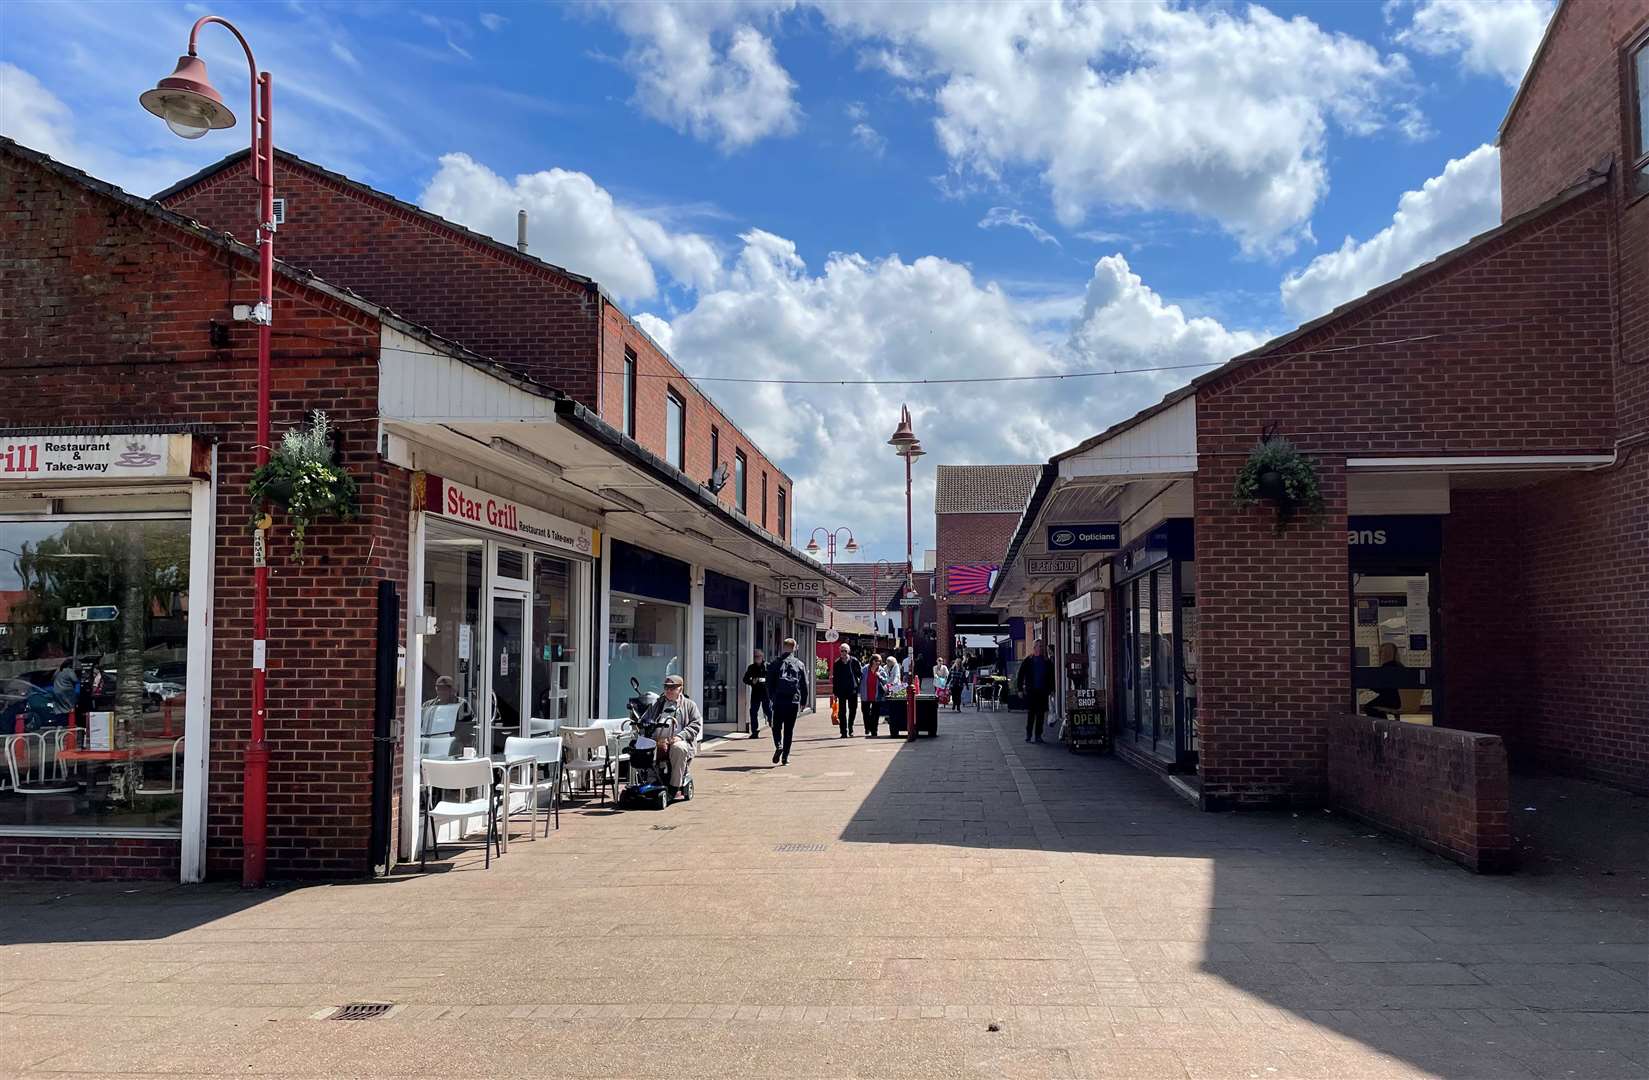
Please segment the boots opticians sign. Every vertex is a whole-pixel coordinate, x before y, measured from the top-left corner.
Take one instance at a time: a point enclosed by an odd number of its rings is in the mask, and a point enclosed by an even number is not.
[[[1101,523],[1053,525],[1047,527],[1047,547],[1050,552],[1071,551],[1116,550],[1120,545],[1120,524],[1114,523]]]
[[[0,438],[0,480],[45,478],[60,479],[105,479],[110,478],[184,476],[189,475],[192,441],[189,435],[84,433],[71,435]]]
[[[481,490],[454,483],[433,475],[426,475],[423,508],[428,512],[524,540],[590,557],[594,555],[599,537],[598,530]]]

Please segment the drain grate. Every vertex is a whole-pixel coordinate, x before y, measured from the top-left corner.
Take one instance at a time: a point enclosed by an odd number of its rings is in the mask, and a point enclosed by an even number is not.
[[[781,843],[774,847],[775,853],[820,853],[825,851],[827,845],[823,843]]]
[[[384,1015],[393,1007],[393,1003],[377,1003],[358,1002],[347,1004],[339,1008],[327,1019],[334,1020],[365,1020],[378,1018]]]

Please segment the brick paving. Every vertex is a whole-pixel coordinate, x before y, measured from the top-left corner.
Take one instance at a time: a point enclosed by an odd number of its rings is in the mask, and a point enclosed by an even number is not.
[[[770,743],[731,739],[709,747],[697,765],[698,798],[662,813],[576,808],[548,840],[517,840],[487,872],[476,849],[386,881],[245,893],[233,887],[6,885],[0,912],[0,1074],[368,1076],[910,1076],[1642,1078],[1649,1075],[1649,909],[1643,800],[1549,780],[1536,787],[1548,833],[1566,808],[1577,821],[1607,822],[1605,841],[1587,856],[1530,858],[1525,874],[1482,878],[1333,816],[1199,814],[1157,781],[1116,762],[1023,743],[1019,714],[945,714],[937,741],[838,740],[822,718],[803,718],[791,766],[769,767]],[[394,1003],[384,1019],[343,1023],[320,1019],[351,1000]]]

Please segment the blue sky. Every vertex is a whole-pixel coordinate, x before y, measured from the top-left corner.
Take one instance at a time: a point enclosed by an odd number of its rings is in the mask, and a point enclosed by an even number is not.
[[[881,443],[908,399],[934,462],[1039,461],[1148,404],[1201,369],[1345,301],[1499,220],[1494,134],[1551,8],[1548,0],[1239,5],[910,3],[893,5],[716,0],[691,5],[229,3],[211,9],[241,24],[276,81],[277,141],[286,148],[471,225],[512,238],[517,205],[532,211],[534,253],[603,280],[692,373],[780,378],[822,374],[877,378],[1035,374],[1117,367],[1175,367],[1155,374],[967,389],[706,387],[797,479],[797,526],[849,523],[876,558],[902,546],[900,475]],[[245,128],[185,144],[139,111],[134,98],[176,62],[197,4],[10,3],[0,13],[0,130],[144,195],[241,145]],[[201,49],[228,101],[244,114],[245,68],[221,30],[208,29]]]

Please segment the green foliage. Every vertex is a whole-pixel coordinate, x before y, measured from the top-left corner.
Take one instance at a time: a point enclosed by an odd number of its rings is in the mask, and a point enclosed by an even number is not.
[[[349,521],[358,513],[358,487],[354,479],[334,462],[331,441],[331,428],[325,413],[316,410],[309,428],[296,428],[286,433],[267,464],[254,473],[249,486],[255,524],[269,505],[282,506],[291,520],[294,557],[301,561],[307,529],[314,522],[330,516]]]
[[[830,678],[830,668],[828,663],[823,658],[815,657],[814,665],[815,669],[815,676],[817,680],[824,680]]]
[[[1297,513],[1319,514],[1325,508],[1315,461],[1302,453],[1287,439],[1276,436],[1262,440],[1253,448],[1238,474],[1234,493],[1237,504],[1243,507],[1253,506],[1265,501],[1272,501],[1277,505],[1279,530]],[[1265,479],[1268,473],[1276,475],[1276,487],[1267,491]]]

